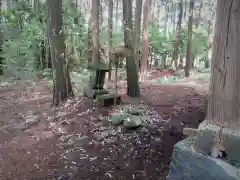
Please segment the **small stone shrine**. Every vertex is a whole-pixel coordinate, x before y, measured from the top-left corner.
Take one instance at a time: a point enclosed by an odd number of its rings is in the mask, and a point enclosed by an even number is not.
[[[98,104],[102,106],[107,106],[115,104],[120,104],[121,100],[121,99],[120,95],[108,92],[107,90],[103,88],[104,86],[106,73],[110,71],[110,70],[106,64],[102,64],[100,63],[98,64],[92,64],[88,66],[88,68],[90,72],[90,76],[88,86],[84,88],[84,95],[89,98],[93,98],[96,99]]]
[[[95,64],[97,65],[92,64],[88,66],[89,72],[90,70],[90,75],[89,82],[87,87],[85,87],[84,91],[84,95],[90,98],[96,98],[96,95],[108,94],[108,91],[103,88],[104,84],[104,83],[106,72],[108,72],[110,71],[108,67],[107,69],[107,65],[103,64]]]

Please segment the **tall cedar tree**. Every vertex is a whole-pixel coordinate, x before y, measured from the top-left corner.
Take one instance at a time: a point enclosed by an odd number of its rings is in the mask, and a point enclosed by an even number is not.
[[[132,37],[133,31],[132,18],[132,0],[122,0],[123,6],[123,14],[124,34],[124,38],[125,48],[126,48],[133,53],[128,53],[128,56],[126,57],[126,61],[127,81],[127,95],[131,97],[136,97],[140,96],[140,92],[138,76],[137,69],[135,61],[135,59],[133,51],[133,41]]]
[[[145,0],[143,12],[144,17],[143,18],[143,36],[142,34],[143,40],[142,54],[141,65],[141,79],[144,79],[147,75],[148,66],[149,48],[149,25],[151,12],[152,0]]]
[[[112,52],[113,38],[112,40],[113,36],[113,0],[109,0],[108,3],[109,3],[108,6],[108,27],[109,43],[109,69],[113,68],[112,67],[112,60],[113,62],[111,53]],[[108,80],[111,80],[111,70],[108,74]]]
[[[100,29],[99,24],[100,2],[99,0],[92,0],[92,32],[92,47],[93,45],[92,52],[92,62],[95,63],[95,64],[100,62],[100,48],[99,35]]]
[[[185,77],[189,77],[190,73],[190,69],[192,68],[192,60],[193,62],[191,54],[192,44],[192,33],[193,17],[193,12],[194,4],[194,0],[190,0],[189,14],[188,27],[188,38],[187,47],[186,58],[185,73]]]
[[[231,128],[238,129],[240,128],[240,110],[239,106],[240,102],[240,63],[239,59],[240,55],[239,49],[240,43],[240,14],[238,10],[240,9],[240,0],[218,0],[217,10],[216,15],[216,23],[214,37],[214,41],[212,61],[211,71],[210,90],[208,109],[207,120],[211,123],[225,127]]]
[[[175,41],[173,54],[172,61],[173,61],[172,64],[174,61],[174,68],[176,69],[178,67],[178,63],[179,49],[181,38],[181,28],[182,24],[183,8],[183,0],[179,0],[178,6],[179,10],[178,20],[177,24],[176,33],[176,41]]]
[[[53,105],[58,105],[62,102],[64,102],[69,98],[74,96],[72,88],[72,86],[68,69],[68,65],[66,61],[65,45],[64,40],[64,35],[62,27],[62,0],[47,0],[48,10],[48,27],[50,43],[51,57],[52,62],[53,82]]]
[[[136,4],[135,21],[135,28],[134,45],[134,52],[136,59],[136,65],[138,69],[139,67],[139,63],[141,58],[140,55],[140,42],[141,28],[141,24],[142,10],[142,6],[143,0],[136,0]]]

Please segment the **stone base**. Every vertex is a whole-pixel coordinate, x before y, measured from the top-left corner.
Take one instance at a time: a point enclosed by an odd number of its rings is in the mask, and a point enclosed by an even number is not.
[[[108,94],[108,91],[104,89],[93,89],[89,87],[85,87],[87,88],[84,88],[84,95],[89,98],[96,98],[97,94],[98,95]]]
[[[225,148],[225,152],[227,156],[227,161],[231,163],[232,164],[236,164],[240,165],[240,130],[224,128],[222,129],[221,138],[221,143],[224,148]],[[211,152],[214,142],[216,135],[218,136],[219,130],[220,132],[221,127],[211,124],[209,124],[205,121],[200,124],[198,131],[196,135],[196,151],[201,153],[205,155],[207,155],[211,154]]]
[[[104,94],[102,95],[97,95],[96,98],[97,104],[101,106],[110,106],[115,104],[118,105],[121,103],[121,96],[117,94]]]
[[[174,150],[172,157],[172,161],[171,161],[169,174],[167,180],[239,180],[240,178],[240,168],[235,167],[226,162],[222,160],[213,158],[209,156],[206,156],[196,152],[190,147],[190,143],[189,140],[183,140],[175,145]]]

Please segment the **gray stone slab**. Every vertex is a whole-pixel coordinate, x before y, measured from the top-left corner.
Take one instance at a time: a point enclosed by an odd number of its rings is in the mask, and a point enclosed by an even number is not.
[[[218,136],[218,134],[221,129],[221,127],[212,124],[208,124],[206,120],[199,125],[198,132],[196,136],[196,148],[197,152],[200,152],[206,155],[210,154],[213,146],[216,135]],[[229,162],[237,164],[240,164],[240,131],[236,129],[223,128],[222,130],[221,137],[221,143],[224,148],[227,155],[227,158]]]
[[[87,86],[87,87],[84,88],[84,95],[89,98],[96,98],[97,94],[98,95],[108,94],[108,91],[104,89],[93,89]]]
[[[191,148],[189,140],[183,140],[175,145],[170,166],[169,174],[167,180],[240,180],[240,168],[235,167],[228,163],[220,159],[216,159],[209,156],[206,156],[202,154],[198,153]]]
[[[110,106],[115,104],[118,105],[121,103],[121,96],[117,94],[110,93],[108,94],[104,94],[96,95],[96,101],[98,105],[103,106]]]

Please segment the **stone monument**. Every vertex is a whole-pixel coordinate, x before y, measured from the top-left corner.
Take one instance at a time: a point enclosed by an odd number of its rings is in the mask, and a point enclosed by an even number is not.
[[[115,93],[111,93],[104,89],[105,79],[106,73],[110,71],[110,70],[106,64],[102,64],[98,63],[100,64],[92,64],[88,66],[88,68],[90,72],[89,82],[87,86],[87,87],[84,88],[84,95],[88,97],[88,98],[92,98],[96,99],[98,105],[103,106],[109,106],[115,104],[120,104],[121,100],[121,96]]]
[[[90,64],[88,67],[89,72],[90,70],[90,76],[88,85],[84,89],[84,95],[90,98],[96,98],[97,94],[98,95],[108,94],[108,91],[103,88],[104,87],[106,72],[109,72],[110,70],[106,64],[102,64],[98,63],[100,64]]]
[[[239,132],[226,128],[221,129],[217,125],[207,124],[205,120],[200,125],[198,129],[186,128],[184,133],[184,134],[189,136],[188,137],[175,145],[173,153],[169,171],[168,180],[229,180],[240,180],[240,155],[239,151],[240,147],[240,136]],[[216,141],[216,135],[220,130],[222,131],[221,136],[221,144],[226,148],[222,148],[219,145],[220,152],[213,154],[214,149],[212,149],[213,145]],[[186,130],[188,129],[188,133]],[[215,144],[218,146],[219,144]]]

